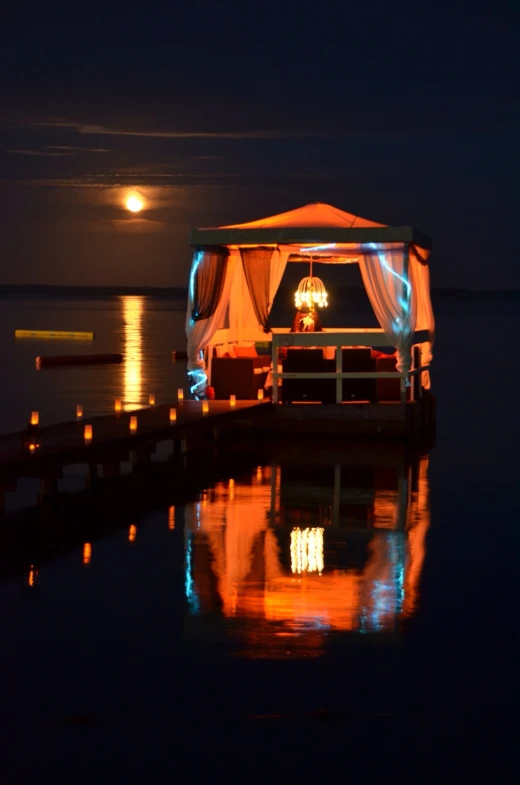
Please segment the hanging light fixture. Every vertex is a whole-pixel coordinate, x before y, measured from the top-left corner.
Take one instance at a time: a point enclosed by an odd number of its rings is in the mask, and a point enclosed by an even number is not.
[[[310,262],[310,275],[302,279],[299,284],[295,296],[295,304],[298,309],[304,305],[310,308],[315,307],[324,307],[328,306],[328,295],[325,286],[320,278],[312,276],[312,256]]]

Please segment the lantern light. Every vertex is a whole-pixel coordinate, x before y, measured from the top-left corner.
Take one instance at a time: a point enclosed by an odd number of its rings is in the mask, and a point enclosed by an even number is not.
[[[87,543],[84,544],[83,551],[83,564],[87,565],[90,564],[91,558],[91,550],[92,552],[91,544],[87,542]]]
[[[77,404],[76,407],[76,417],[77,421],[81,421],[83,417],[83,406],[79,404]]]
[[[131,416],[129,422],[129,428],[131,432],[136,432],[137,430],[137,416]]]
[[[149,396],[149,405],[153,406],[154,404],[155,406],[155,394],[151,393]]]
[[[38,426],[39,422],[39,412],[37,411],[32,411],[31,414],[30,421],[30,425],[33,426]]]
[[[136,538],[137,530],[136,526],[133,523],[129,528],[128,539],[130,542],[134,542]]]
[[[92,441],[93,436],[93,432],[92,425],[87,423],[84,427],[84,438],[85,444],[90,444]]]
[[[176,422],[177,418],[177,412],[175,408],[176,407],[171,407],[169,413],[169,418],[170,424],[174,424]]]
[[[260,401],[264,400],[264,390],[265,389],[262,388],[258,389],[257,397],[259,401]]]
[[[321,279],[311,276],[307,276],[300,281],[298,288],[295,294],[295,304],[298,309],[304,305],[310,308],[315,306],[320,307],[324,307],[328,306],[328,295],[324,285]]]
[[[120,414],[122,409],[122,402],[120,398],[116,398],[114,404],[114,409],[116,414]]]
[[[230,405],[230,408],[235,408],[236,406],[236,395],[231,393],[229,401]]]
[[[209,413],[209,402],[206,400],[205,399],[202,403],[202,411],[203,415],[205,415]]]
[[[182,403],[184,400],[184,392],[182,388],[179,388],[177,392],[177,399],[179,403]]]

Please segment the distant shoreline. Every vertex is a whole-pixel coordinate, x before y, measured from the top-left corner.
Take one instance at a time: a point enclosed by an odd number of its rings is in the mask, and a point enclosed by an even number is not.
[[[185,300],[187,296],[187,287],[114,286],[82,286],[5,284],[0,286],[0,298],[16,296],[44,298],[59,297],[84,298],[89,297],[96,298],[120,296],[146,296],[165,299]],[[520,298],[520,290],[475,290],[459,288],[433,288],[432,293],[432,300],[486,300],[495,299],[515,301]],[[351,296],[364,296],[364,290],[358,287],[333,287],[335,291],[348,291]],[[283,287],[281,292],[292,291],[290,287]]]

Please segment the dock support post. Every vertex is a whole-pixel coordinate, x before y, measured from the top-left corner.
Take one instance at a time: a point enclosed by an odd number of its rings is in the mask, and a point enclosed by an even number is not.
[[[335,368],[337,376],[336,381],[336,404],[342,404],[342,380],[339,376],[342,372],[342,350],[340,346],[336,346],[336,366]]]
[[[339,526],[340,497],[341,489],[341,465],[337,464],[334,467],[334,479],[333,494],[332,517],[332,526]]]
[[[97,463],[88,463],[88,474],[87,478],[86,487],[89,489],[94,488],[98,481],[98,468]]]
[[[103,469],[103,478],[114,478],[120,476],[120,460],[115,456],[110,456],[104,460],[102,465]]]
[[[40,477],[40,485],[38,497],[39,501],[42,502],[48,499],[52,496],[56,495],[58,487],[58,482],[59,478],[58,473],[54,472],[48,473]]]

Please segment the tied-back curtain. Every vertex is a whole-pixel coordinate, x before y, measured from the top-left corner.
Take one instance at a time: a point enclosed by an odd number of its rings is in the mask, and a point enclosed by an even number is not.
[[[430,279],[428,263],[429,252],[411,245],[410,250],[410,269],[413,288],[416,293],[417,307],[416,330],[428,330],[429,341],[420,344],[421,356],[421,365],[429,365],[433,358],[432,350],[435,333],[435,321],[431,302],[430,289]],[[422,372],[422,384],[425,389],[429,389],[431,385],[429,370]]]
[[[219,247],[211,248],[195,249],[193,260],[192,270],[190,278],[190,297],[193,293],[192,317],[194,321],[209,319],[215,311],[221,298],[227,268],[229,253],[227,247]]]
[[[236,266],[236,259],[226,257],[226,267],[219,298],[211,315],[207,318],[195,320],[193,316],[195,301],[195,277],[201,263],[203,263],[206,251],[203,249],[194,251],[190,281],[186,326],[188,363],[188,371],[205,370],[203,352],[213,337],[217,329],[221,327],[224,322],[226,311],[229,301],[231,288]]]
[[[270,332],[268,317],[270,309],[270,287],[272,248],[252,248],[250,249],[240,249],[244,273],[253,306],[258,322],[266,333]]]
[[[416,302],[415,293],[408,276],[408,244],[401,249],[381,250],[374,244],[369,245],[374,247],[358,257],[365,288],[377,319],[392,345],[397,349],[397,370],[406,373],[411,369],[411,349],[416,320]]]

